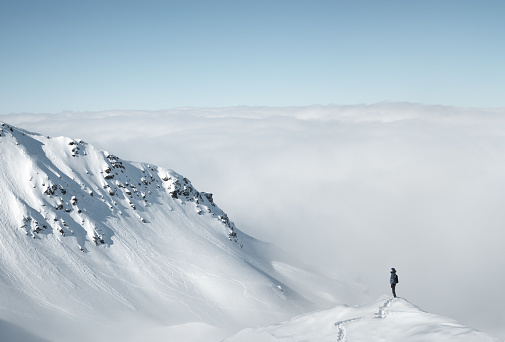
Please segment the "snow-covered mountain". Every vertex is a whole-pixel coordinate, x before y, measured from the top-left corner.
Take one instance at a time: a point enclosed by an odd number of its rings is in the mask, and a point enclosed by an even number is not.
[[[340,306],[333,309],[298,316],[285,323],[263,327],[246,329],[223,341],[230,342],[251,342],[308,341],[321,342],[325,341],[348,342],[375,341],[402,342],[408,341],[413,342],[447,342],[451,341],[464,342],[498,342],[501,341],[488,335],[462,325],[452,319],[424,312],[403,298],[389,298],[385,297],[367,305],[354,307]]]
[[[325,341],[439,341],[459,337],[458,341],[496,341],[486,335],[464,327],[448,319],[422,312],[405,300],[381,300],[365,306],[349,307],[341,304],[358,304],[369,300],[362,284],[346,273],[336,279],[321,274],[271,245],[244,234],[215,203],[212,193],[198,192],[188,179],[171,170],[145,163],[128,162],[77,139],[39,135],[0,122],[0,341],[218,341],[229,337],[229,341]],[[333,310],[309,312],[336,306]],[[171,153],[160,146],[160,153]]]
[[[82,141],[69,138],[42,136],[0,122],[0,321],[22,334],[27,333],[53,341],[106,341],[152,340],[191,331],[197,341],[199,334],[221,338],[242,328],[284,320],[323,305],[359,300],[361,289],[323,276],[288,257],[271,246],[242,233],[215,203],[212,194],[197,191],[188,179],[171,170],[144,163],[127,162],[109,153],[101,151]]]

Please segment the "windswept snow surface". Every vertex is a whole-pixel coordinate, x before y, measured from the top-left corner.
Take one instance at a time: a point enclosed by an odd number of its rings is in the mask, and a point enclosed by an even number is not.
[[[321,342],[325,341],[340,342],[371,342],[376,341],[399,342],[443,342],[498,342],[501,341],[488,335],[460,324],[453,320],[448,318],[424,312],[404,299],[384,297],[375,302],[364,306],[351,307],[347,306],[339,306],[333,309],[302,315],[281,324],[257,328],[248,328],[225,340],[227,342],[253,342],[308,341]]]
[[[0,340],[14,340],[15,331],[41,340],[60,341],[116,341],[219,340],[246,327],[282,321],[311,310],[330,307],[340,303],[358,302],[363,296],[360,284],[348,284],[319,274],[303,264],[294,261],[271,246],[242,233],[214,202],[212,194],[197,191],[188,179],[171,170],[144,163],[127,162],[82,141],[64,137],[53,138],[28,132],[0,122],[0,318],[5,326],[14,327],[7,336],[5,331],[0,332]]]

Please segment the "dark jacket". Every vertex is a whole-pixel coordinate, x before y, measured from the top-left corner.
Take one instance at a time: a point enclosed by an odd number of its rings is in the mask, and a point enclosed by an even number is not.
[[[390,284],[394,284],[398,283],[398,276],[396,275],[396,271],[392,271],[391,273]]]

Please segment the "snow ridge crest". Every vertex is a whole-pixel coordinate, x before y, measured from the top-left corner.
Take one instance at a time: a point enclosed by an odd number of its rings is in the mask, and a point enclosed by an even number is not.
[[[130,216],[145,224],[149,224],[149,207],[163,205],[163,210],[172,211],[174,207],[182,205],[192,207],[197,215],[210,215],[223,224],[223,236],[234,242],[239,242],[235,225],[228,217],[214,202],[212,194],[197,191],[188,179],[172,170],[145,163],[127,162],[105,151],[100,151],[82,140],[63,137],[51,137],[25,131],[1,122],[0,127],[0,158],[3,166],[0,176],[0,184],[14,201],[9,201],[9,210],[19,231],[34,239],[39,239],[44,234],[56,234],[62,237],[75,236],[77,242],[76,247],[84,252],[88,251],[88,246],[112,245],[114,232],[106,222],[112,217]]]

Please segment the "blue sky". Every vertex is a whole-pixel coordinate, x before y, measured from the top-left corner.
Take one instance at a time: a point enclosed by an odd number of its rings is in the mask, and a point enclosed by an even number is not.
[[[118,109],[139,109],[150,110],[183,106],[217,107],[238,105],[295,106],[317,104],[350,104],[400,101],[461,106],[493,107],[505,106],[505,43],[504,1],[350,1],[51,1],[0,1],[1,52],[0,57],[0,114],[20,112],[49,112]]]

